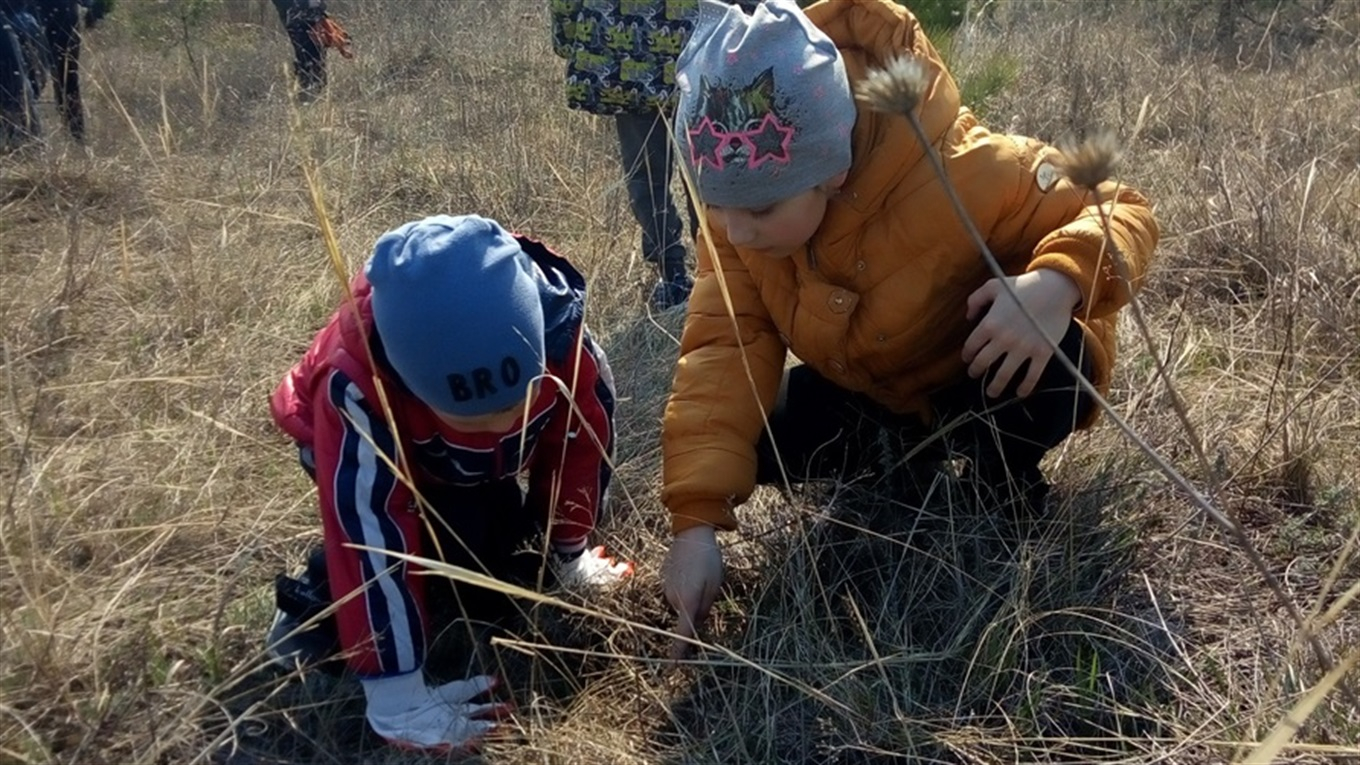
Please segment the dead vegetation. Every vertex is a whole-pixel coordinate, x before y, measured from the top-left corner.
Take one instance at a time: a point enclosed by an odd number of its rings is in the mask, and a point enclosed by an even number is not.
[[[480,656],[506,676],[520,710],[509,739],[488,747],[486,762],[1226,762],[1244,759],[1324,677],[1306,641],[1232,539],[1215,528],[1146,456],[1108,425],[1070,440],[1047,465],[1059,488],[1045,520],[1018,528],[994,517],[948,473],[922,475],[923,511],[894,507],[856,485],[757,497],[727,550],[730,580],[708,637],[717,648],[683,668],[662,664],[670,620],[655,571],[669,540],[658,500],[658,420],[676,350],[678,316],[647,316],[643,297],[651,274],[638,262],[609,123],[566,111],[540,2],[334,3],[357,40],[358,59],[334,62],[331,97],[298,113],[285,96],[286,45],[270,17],[237,9],[203,26],[192,53],[151,41],[135,21],[152,7],[130,1],[89,40],[90,154],[51,134],[48,150],[0,158],[1,382],[0,486],[0,763],[407,763],[427,760],[383,749],[365,729],[353,681],[283,676],[261,667],[273,575],[296,564],[319,533],[307,484],[267,417],[267,395],[338,299],[300,167],[316,167],[348,267],[360,265],[376,235],[412,216],[475,210],[549,242],[581,265],[592,285],[591,320],[610,355],[621,391],[618,485],[606,540],[640,564],[635,585],[590,603],[525,605],[531,618]],[[1360,459],[1360,100],[1355,5],[1284,3],[1276,21],[1240,21],[1226,57],[1211,15],[1160,3],[1096,4],[1012,0],[955,46],[960,58],[1005,51],[1018,63],[1015,81],[988,101],[991,122],[1053,141],[1112,127],[1124,146],[1120,176],[1153,197],[1165,236],[1141,301],[1157,346],[1145,347],[1129,325],[1112,402],[1143,439],[1244,529],[1322,646],[1343,667],[1360,646],[1357,469]],[[1331,689],[1275,761],[1340,762],[1360,759],[1360,712]],[[1288,16],[1327,5],[1304,36],[1284,33]],[[1186,405],[1193,433],[1176,417],[1157,357]]]

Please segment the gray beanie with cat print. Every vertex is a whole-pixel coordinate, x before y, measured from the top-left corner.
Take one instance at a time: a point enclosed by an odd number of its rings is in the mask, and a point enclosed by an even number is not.
[[[793,0],[765,0],[751,14],[719,0],[702,0],[693,31],[677,62],[677,84],[680,95],[674,127],[676,142],[702,202],[721,207],[761,209],[808,190],[849,169],[851,162],[851,135],[857,111],[841,56],[833,41],[807,18]]]

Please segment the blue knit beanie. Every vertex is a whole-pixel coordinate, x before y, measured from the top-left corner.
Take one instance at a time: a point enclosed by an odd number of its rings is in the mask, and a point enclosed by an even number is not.
[[[703,203],[724,207],[760,209],[809,190],[848,169],[851,164],[851,135],[857,113],[843,61],[833,41],[807,18],[793,0],[765,0],[751,14],[720,0],[702,0],[694,30],[677,63],[677,84],[680,94],[674,130],[677,143]]]
[[[434,410],[454,416],[474,417],[504,410],[523,401],[528,387],[544,369],[544,322],[538,268],[513,237],[494,221],[473,215],[455,216],[438,215],[406,224],[381,236],[364,270],[372,287],[371,304],[376,328],[388,360],[406,386]]]

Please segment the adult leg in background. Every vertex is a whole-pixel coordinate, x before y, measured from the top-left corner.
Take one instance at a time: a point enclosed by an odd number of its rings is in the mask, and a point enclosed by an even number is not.
[[[43,4],[41,21],[51,54],[54,69],[52,73],[54,94],[58,109],[69,134],[78,141],[83,141],[85,136],[84,114],[79,81],[79,60],[82,42],[79,27],[80,18],[78,4],[75,0],[62,0],[55,2],[50,1]]]
[[[0,150],[12,150],[39,137],[42,132],[30,87],[26,59],[16,29],[0,14]]]
[[[294,54],[293,68],[298,88],[298,97],[300,101],[309,102],[320,96],[327,83],[325,51],[311,31],[318,19],[306,14],[290,15],[286,25],[286,29]]]
[[[673,174],[673,160],[669,134],[659,111],[644,113],[615,115],[621,162],[632,212],[642,231],[642,252],[644,259],[658,269],[659,279],[650,297],[654,308],[663,309],[686,302],[693,283],[686,267],[686,252],[682,239],[682,223],[670,191]],[[692,225],[694,218],[690,207]]]

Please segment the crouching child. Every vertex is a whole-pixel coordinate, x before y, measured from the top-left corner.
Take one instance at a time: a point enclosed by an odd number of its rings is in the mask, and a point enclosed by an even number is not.
[[[759,484],[869,480],[886,487],[905,486],[903,461],[967,463],[967,478],[994,515],[1021,518],[1041,516],[1048,487],[1039,462],[1075,430],[1092,425],[1100,412],[1086,385],[1108,392],[1114,366],[1118,313],[1141,284],[1159,232],[1147,199],[1129,187],[1106,179],[1096,192],[1062,177],[1060,152],[1033,137],[992,133],[961,103],[959,90],[911,12],[892,0],[823,0],[801,10],[793,0],[766,0],[751,13],[711,0],[701,0],[692,35],[678,62],[675,137],[708,223],[700,236],[698,267],[663,429],[663,499],[675,532],[663,579],[682,639],[694,636],[707,618],[725,575],[717,531],[737,529],[737,509]],[[903,62],[919,67],[922,79],[910,111],[929,143],[924,145],[902,113],[885,113],[855,99],[854,91]],[[947,180],[1005,275],[996,277],[952,206],[927,152],[938,153]],[[900,491],[901,508],[921,506]],[[1121,252],[1125,269],[1117,269],[1112,250]],[[801,362],[785,372],[789,353]]]
[[[613,562],[589,542],[611,475],[613,384],[606,358],[584,326],[585,279],[567,261],[537,241],[512,235],[491,219],[441,215],[409,223],[383,235],[350,293],[275,391],[271,408],[276,424],[297,442],[301,464],[316,484],[325,545],[298,579],[279,577],[279,612],[269,637],[271,654],[281,663],[321,661],[337,648],[347,667],[362,680],[369,725],[389,742],[405,748],[448,750],[471,746],[494,727],[505,706],[482,700],[497,682],[485,674],[433,687],[425,676],[434,609],[443,608],[462,618],[472,595],[389,553],[404,553],[437,559],[529,586],[545,571],[567,584],[603,584],[631,574],[631,564]],[[334,619],[316,618],[334,604]]]

